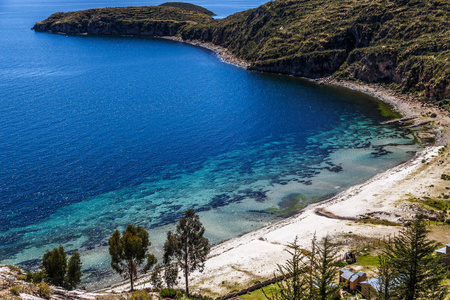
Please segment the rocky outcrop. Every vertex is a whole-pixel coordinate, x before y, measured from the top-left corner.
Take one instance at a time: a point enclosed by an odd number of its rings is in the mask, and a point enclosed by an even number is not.
[[[332,50],[328,51],[309,53],[293,58],[280,59],[272,61],[266,61],[262,63],[257,63],[248,68],[254,70],[268,72],[287,74],[311,78],[316,78],[328,76],[336,72],[345,61],[347,57],[347,54],[345,50]]]
[[[106,24],[99,20],[91,20],[90,22],[83,24],[56,23],[52,24],[37,24],[32,28],[36,31],[58,33],[74,35],[103,35],[126,36],[150,36],[154,37],[163,36],[174,36],[179,32],[180,28],[186,25],[186,22],[162,21],[132,22],[124,22],[120,21],[110,24]]]

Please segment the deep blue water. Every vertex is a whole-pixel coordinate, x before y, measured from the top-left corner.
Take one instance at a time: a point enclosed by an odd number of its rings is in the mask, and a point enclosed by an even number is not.
[[[133,222],[149,229],[155,252],[159,251],[167,230],[186,208],[196,208],[207,227],[207,234],[214,243],[274,222],[278,216],[265,213],[270,209],[281,209],[294,198],[309,203],[327,197],[408,159],[417,148],[408,134],[396,128],[379,125],[383,118],[378,110],[378,103],[368,96],[340,88],[321,86],[291,77],[250,72],[222,62],[212,53],[200,48],[169,41],[153,39],[63,36],[31,32],[32,25],[55,12],[110,6],[155,5],[163,1],[2,1],[0,7],[0,262],[18,263],[33,268],[44,251],[61,243],[69,250],[79,249],[82,254],[84,267],[91,272],[84,279],[86,283],[97,281],[99,287],[114,277],[110,273],[106,242],[112,231]],[[214,11],[221,17],[262,4],[264,1],[248,0],[244,1],[204,0],[192,2]],[[342,171],[336,172],[336,166],[342,167]]]

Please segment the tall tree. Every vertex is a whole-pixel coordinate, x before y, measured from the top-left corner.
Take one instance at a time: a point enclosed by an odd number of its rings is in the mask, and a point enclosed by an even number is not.
[[[305,276],[305,265],[304,256],[297,242],[297,236],[293,243],[289,245],[287,251],[291,257],[286,261],[285,265],[278,265],[278,277],[285,280],[278,281],[276,285],[279,292],[274,292],[271,294],[266,293],[265,289],[261,289],[265,297],[270,300],[299,300],[308,299],[307,297],[308,283]]]
[[[164,261],[166,262],[170,261],[171,257],[175,258],[179,266],[184,272],[186,292],[189,296],[189,276],[193,271],[198,270],[203,271],[205,259],[210,249],[209,240],[203,236],[205,229],[199,219],[199,217],[194,210],[190,209],[185,212],[184,216],[179,219],[175,233],[169,232],[167,233],[168,238],[164,248],[165,252],[164,257]]]
[[[80,254],[78,251],[74,251],[68,262],[66,279],[66,283],[69,289],[71,289],[76,288],[81,281],[81,275],[82,277],[81,268],[82,264],[81,263]]]
[[[315,236],[312,241],[312,251],[311,255],[312,265],[312,277],[310,277],[312,289],[315,296],[314,299],[327,300],[336,298],[341,287],[335,282],[337,277],[339,267],[338,266],[337,245],[331,242],[330,237],[326,236],[318,243]]]
[[[131,290],[134,290],[134,281],[137,277],[137,269],[144,261],[147,257],[147,265],[143,268],[146,270],[150,269],[156,262],[154,255],[147,255],[148,248],[151,244],[149,240],[149,235],[147,231],[139,226],[137,227],[129,224],[121,237],[119,230],[114,231],[113,235],[109,239],[109,252],[111,256],[111,266],[114,270],[125,278],[129,278],[130,282]]]
[[[55,248],[51,251],[47,250],[43,255],[42,264],[43,269],[47,276],[47,281],[51,284],[59,286],[64,286],[65,282],[66,269],[67,265],[66,253],[63,246],[60,244],[59,248]]]
[[[62,245],[60,245],[59,248],[55,248],[50,251],[48,250],[44,253],[42,261],[42,266],[44,274],[46,274],[46,281],[51,284],[71,289],[75,288],[81,281],[81,275],[82,277],[81,268],[81,261],[79,252],[75,251],[70,258],[67,264],[67,255]],[[30,273],[30,278],[34,275]],[[38,273],[35,273],[35,277]]]
[[[395,238],[391,244],[386,244],[385,253],[389,259],[392,267],[398,275],[395,287],[395,292],[397,299],[413,300],[418,299],[444,299],[448,292],[441,284],[447,275],[447,271],[439,259],[433,254],[438,247],[437,243],[427,238],[428,232],[423,215],[418,215],[402,229],[399,235]]]
[[[377,299],[384,300],[389,300],[394,299],[393,291],[396,285],[396,279],[398,278],[398,274],[396,272],[393,268],[389,258],[385,255],[378,255],[378,264],[377,273],[379,280],[379,284],[377,290]]]

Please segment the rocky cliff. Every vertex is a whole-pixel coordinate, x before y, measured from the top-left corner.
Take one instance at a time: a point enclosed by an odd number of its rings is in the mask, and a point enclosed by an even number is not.
[[[275,0],[256,8],[235,14],[224,19],[214,20],[208,14],[183,8],[166,6],[153,7],[97,9],[64,14],[58,13],[35,25],[33,30],[69,34],[159,36],[176,36],[188,41],[195,40],[212,43],[226,48],[234,55],[251,63],[250,69],[269,72],[283,73],[312,78],[328,76],[362,81],[369,83],[386,83],[397,89],[437,102],[442,106],[450,108],[450,2],[446,0],[291,0]]]

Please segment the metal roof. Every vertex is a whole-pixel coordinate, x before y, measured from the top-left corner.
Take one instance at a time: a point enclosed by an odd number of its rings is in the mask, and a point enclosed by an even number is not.
[[[380,289],[380,283],[381,277],[379,276],[372,278],[365,281],[361,282],[361,284],[365,283],[370,285],[371,286],[377,291],[381,290]]]
[[[437,253],[447,254],[447,247],[443,247],[443,248],[436,250]],[[450,247],[450,245],[446,245],[449,247]]]

